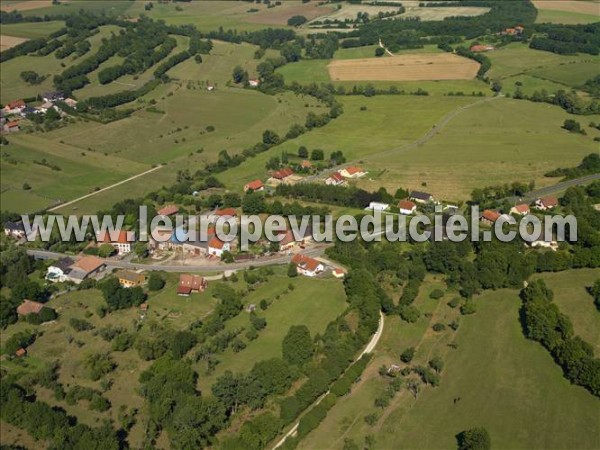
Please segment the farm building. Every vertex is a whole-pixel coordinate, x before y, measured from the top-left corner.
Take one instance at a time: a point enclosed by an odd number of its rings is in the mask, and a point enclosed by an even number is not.
[[[501,216],[502,215],[498,212],[494,210],[484,210],[480,218],[480,221],[485,224],[490,225],[494,224]]]
[[[22,222],[6,222],[4,226],[4,232],[6,236],[15,237],[13,238],[22,239],[25,235],[25,231],[24,226]]]
[[[14,114],[20,114],[22,110],[26,107],[26,103],[21,99],[20,99],[8,103],[4,108],[3,110],[7,115]]]
[[[38,314],[45,306],[41,303],[37,302],[26,299],[24,299],[22,303],[17,307],[17,314],[20,316],[26,316],[30,314]]]
[[[434,201],[434,197],[430,194],[425,192],[417,191],[412,191],[409,196],[409,199],[415,202],[420,203],[425,203],[432,202]]]
[[[389,204],[382,203],[378,202],[370,202],[369,206],[365,209],[367,210],[380,211],[384,211],[388,209],[389,209]]]
[[[294,174],[293,170],[290,168],[286,168],[278,170],[272,173],[272,178],[276,179],[281,181]]]
[[[543,211],[550,210],[556,208],[559,204],[559,202],[557,198],[553,196],[546,196],[548,197],[543,197],[536,200],[535,204],[538,209]]]
[[[345,178],[349,178],[353,179],[362,177],[362,176],[366,175],[366,173],[362,168],[355,166],[351,166],[340,170],[339,173]]]
[[[64,282],[68,280],[68,275],[71,271],[71,266],[75,263],[72,259],[68,257],[60,259],[48,267],[46,276],[46,280],[53,282]]]
[[[401,214],[406,215],[410,215],[415,213],[417,208],[416,204],[413,202],[409,200],[403,200],[399,202],[398,206],[400,213]]]
[[[345,277],[346,276],[346,272],[345,270],[340,268],[337,268],[333,270],[332,273],[335,278],[341,279]]]
[[[259,178],[248,183],[244,186],[244,192],[250,191],[263,191],[264,189],[264,185],[263,183]]]
[[[67,276],[69,280],[79,285],[84,279],[98,275],[105,267],[105,264],[103,260],[94,256],[85,256],[71,266],[71,270]]]
[[[525,204],[522,204],[514,206],[510,209],[510,214],[522,215],[526,215],[529,214],[530,210],[529,205]]]
[[[123,270],[116,273],[117,278],[118,278],[120,285],[127,288],[132,287],[140,286],[144,284],[146,280],[146,278],[143,274],[130,271],[126,270]]]
[[[324,265],[317,260],[304,255],[298,254],[292,258],[292,263],[296,264],[297,272],[301,274],[309,277],[313,277],[324,271]]]
[[[121,255],[129,253],[132,251],[132,246],[135,241],[134,231],[131,231],[120,230],[112,235],[108,232],[105,232],[99,235],[97,239],[98,244],[109,244],[113,246],[117,251]]]
[[[473,45],[470,49],[471,52],[478,53],[490,51],[495,50],[495,47],[494,47],[490,45]]]
[[[328,185],[333,185],[335,186],[343,184],[345,181],[344,177],[338,172],[334,172],[325,180],[325,184]]]
[[[207,286],[207,282],[204,278],[199,275],[187,274],[181,274],[179,278],[179,282],[177,290],[177,294],[181,296],[188,296],[192,293],[197,292],[195,293],[203,292]]]

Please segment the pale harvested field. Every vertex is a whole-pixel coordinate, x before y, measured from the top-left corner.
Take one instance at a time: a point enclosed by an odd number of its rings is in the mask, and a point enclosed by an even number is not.
[[[261,24],[286,25],[289,18],[293,16],[300,15],[306,17],[309,21],[318,17],[330,13],[333,7],[327,6],[320,6],[312,2],[303,4],[299,1],[285,1],[282,5],[267,9],[262,10],[249,16],[246,20],[248,22]],[[249,3],[249,8],[256,7]]]
[[[441,21],[448,17],[459,16],[477,16],[489,12],[490,8],[484,7],[420,7],[421,0],[404,0],[402,3],[407,12],[397,17],[402,18],[417,17],[425,21]]]
[[[329,11],[323,7],[317,7],[322,11],[320,15],[326,14],[328,11],[330,13],[325,16],[319,18],[318,20],[323,20],[327,19],[332,20],[338,20],[343,21],[347,19],[356,19],[358,12],[365,12],[372,16],[376,16],[380,12],[389,12],[398,11],[398,6],[385,6],[363,5],[356,5],[341,3],[342,8],[331,12]]]
[[[18,1],[14,0],[10,1],[2,0],[4,1],[0,1],[0,10],[7,12],[10,12],[16,10],[21,11],[41,8],[48,7],[52,6],[52,0],[36,0]]]
[[[477,62],[448,53],[442,54],[417,54],[399,55],[391,57],[341,60],[334,60],[327,66],[331,79],[335,81],[411,81],[434,80],[453,80],[474,79],[480,66]]]
[[[533,2],[534,6],[538,9],[554,10],[596,15],[600,17],[600,1],[587,1],[565,0],[558,1],[554,0],[534,0]]]
[[[27,41],[27,39],[18,37],[4,35],[0,35],[0,52],[1,52]]]

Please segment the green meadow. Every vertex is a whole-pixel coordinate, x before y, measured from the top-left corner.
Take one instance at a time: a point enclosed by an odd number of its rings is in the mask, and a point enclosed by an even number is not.
[[[456,448],[456,434],[468,428],[483,426],[490,432],[493,448],[568,449],[572,448],[589,449],[596,448],[600,425],[597,420],[600,410],[599,401],[582,388],[570,385],[545,349],[539,343],[525,339],[519,321],[520,301],[517,290],[488,291],[475,299],[477,311],[474,315],[461,317],[458,331],[432,332],[431,325],[436,322],[448,323],[456,318],[457,312],[445,304],[454,295],[449,292],[439,302],[428,298],[421,293],[416,302],[423,315],[416,324],[408,324],[395,317],[388,318],[382,339],[375,352],[375,357],[349,395],[340,399],[317,429],[301,442],[300,449],[322,448],[343,449],[345,440],[349,439],[360,445],[368,435],[375,437],[375,449],[404,448]],[[386,409],[375,408],[374,398],[387,386],[376,370],[382,364],[399,363],[399,353],[411,346],[417,347],[414,364],[425,364],[434,356],[440,356],[445,361],[439,387],[423,387],[416,400],[404,387]],[[377,414],[377,421],[371,426],[364,422],[365,415]],[[426,294],[436,282],[432,281],[424,286]],[[575,282],[569,281],[569,286],[580,286]]]
[[[3,24],[1,30],[1,34],[11,36],[33,39],[45,37],[65,26],[63,21],[48,21],[37,23],[33,26],[29,23]]]
[[[549,23],[572,24],[583,24],[594,23],[599,21],[598,15],[569,11],[563,11],[543,9],[538,9],[538,14],[536,20],[537,23]]]

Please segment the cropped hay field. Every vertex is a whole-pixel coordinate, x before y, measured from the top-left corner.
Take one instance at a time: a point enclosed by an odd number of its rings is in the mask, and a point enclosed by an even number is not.
[[[289,18],[297,15],[301,15],[311,20],[328,13],[332,10],[330,6],[319,6],[315,3],[304,3],[293,1],[287,1],[274,8],[267,9],[263,9],[258,12],[251,15],[246,19],[246,22],[269,25],[286,25]]]
[[[52,0],[31,0],[25,1],[19,0],[17,1],[3,1],[0,5],[0,10],[7,12],[16,11],[21,11],[42,8],[48,7],[52,6]]]
[[[0,35],[0,52],[16,46],[26,41],[28,39],[17,37],[4,35]]]
[[[486,7],[466,7],[462,6],[458,7],[420,7],[421,0],[403,0],[402,5],[406,8],[406,12],[399,17],[402,18],[412,18],[416,17],[424,21],[441,21],[448,17],[461,16],[478,16],[486,13],[491,9]]]
[[[579,13],[596,15],[597,17],[600,10],[600,1],[588,1],[566,0],[557,1],[555,0],[534,0],[533,3],[537,9],[555,10],[562,11]]]
[[[445,53],[441,54],[413,54],[390,57],[341,60],[332,61],[327,67],[332,80],[356,80],[407,81],[436,80],[452,80],[473,79],[476,75],[479,68],[479,64],[471,60],[451,54]]]

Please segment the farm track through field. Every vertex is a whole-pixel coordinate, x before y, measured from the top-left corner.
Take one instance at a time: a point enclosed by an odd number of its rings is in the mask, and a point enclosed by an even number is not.
[[[446,125],[456,117],[465,111],[474,107],[503,97],[503,95],[493,97],[489,97],[479,101],[458,108],[450,112],[439,121],[422,137],[410,143],[391,149],[381,152],[371,154],[368,158],[377,158],[384,156],[395,154],[397,152],[409,150],[423,145],[438,134]]]
[[[58,205],[48,210],[50,212],[69,206],[80,201],[109,190],[113,188],[121,185],[155,171],[163,167],[164,166],[157,166],[139,174],[133,176],[121,181],[106,187],[85,195],[77,198],[68,202]]]

